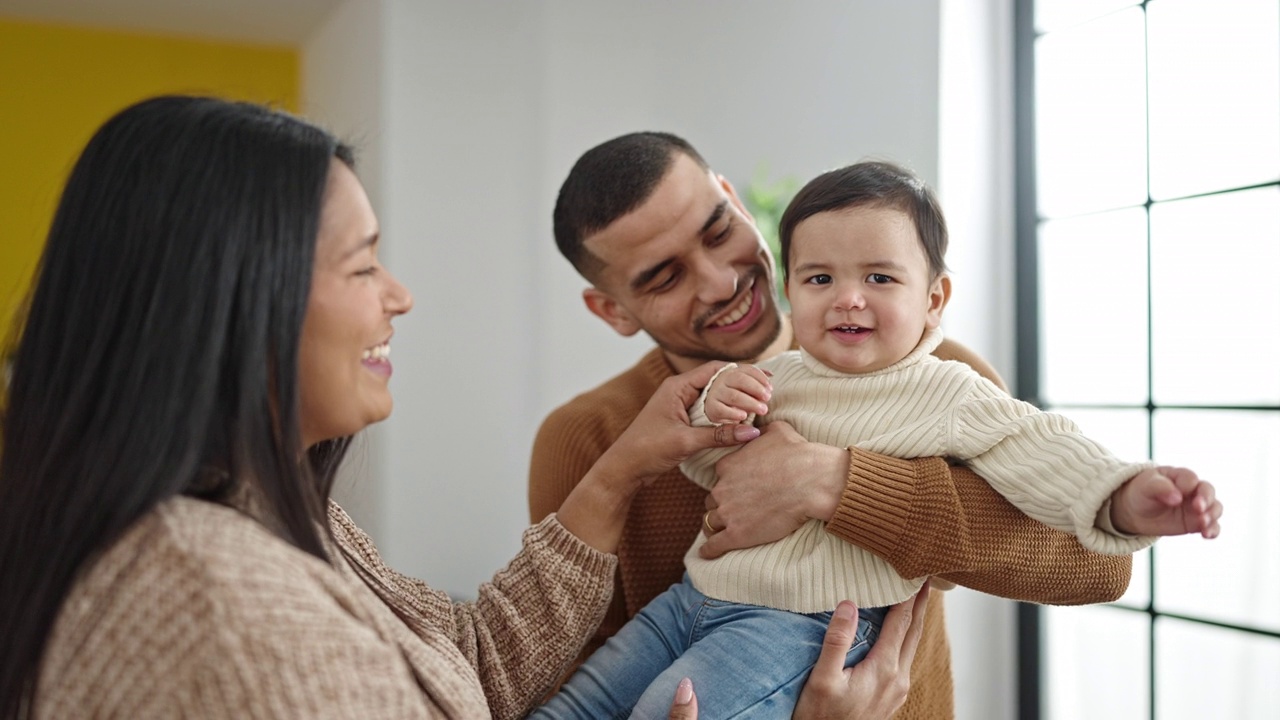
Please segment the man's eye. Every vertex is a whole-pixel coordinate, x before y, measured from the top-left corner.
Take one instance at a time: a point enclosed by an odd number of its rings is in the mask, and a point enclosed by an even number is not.
[[[868,277],[868,282],[875,284],[887,284],[893,282],[893,278],[884,274],[874,273]]]
[[[650,287],[650,292],[660,293],[672,288],[678,283],[680,276],[680,272],[672,272],[665,277],[662,281]]]
[[[355,272],[355,275],[360,276],[370,276],[374,275],[377,271],[377,266],[370,266]]]
[[[706,244],[713,247],[721,244],[727,240],[733,228],[733,223],[731,219],[726,222],[724,229],[710,238]]]
[[[810,277],[805,281],[810,284],[823,285],[833,282],[831,276],[826,274],[820,274]]]

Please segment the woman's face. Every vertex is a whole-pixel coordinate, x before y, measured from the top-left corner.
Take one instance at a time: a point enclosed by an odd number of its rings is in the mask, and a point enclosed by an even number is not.
[[[412,295],[379,263],[376,252],[379,235],[378,223],[363,188],[351,169],[336,158],[331,163],[320,220],[310,295],[301,335],[299,367],[302,440],[305,448],[328,439],[351,435],[389,416],[393,405],[388,385],[392,372],[389,354],[392,318],[412,308]]]

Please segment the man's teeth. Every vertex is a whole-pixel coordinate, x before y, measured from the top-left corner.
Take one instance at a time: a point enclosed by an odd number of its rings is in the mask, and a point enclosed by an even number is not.
[[[748,313],[752,305],[753,293],[748,292],[744,297],[740,304],[722,319],[713,324],[713,327],[720,327],[728,325],[738,321]]]
[[[388,359],[390,354],[389,343],[384,343],[372,348],[364,350],[362,354],[362,360],[367,361],[379,361]]]

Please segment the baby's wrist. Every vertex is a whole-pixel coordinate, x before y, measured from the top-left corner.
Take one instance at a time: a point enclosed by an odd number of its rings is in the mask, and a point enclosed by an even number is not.
[[[848,482],[850,460],[848,449],[809,442],[808,448],[812,452],[811,461],[812,473],[809,480],[814,491],[809,494],[809,501],[806,513],[809,518],[829,522],[834,516],[843,498]]]
[[[1103,511],[1107,514],[1110,524],[1110,529],[1120,534],[1135,535],[1139,534],[1136,529],[1128,500],[1128,491],[1134,478],[1130,479],[1116,489],[1104,504]]]

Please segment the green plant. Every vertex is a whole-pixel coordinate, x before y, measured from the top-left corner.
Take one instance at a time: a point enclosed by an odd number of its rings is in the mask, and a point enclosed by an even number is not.
[[[789,308],[785,297],[778,228],[782,214],[799,187],[799,181],[793,176],[785,176],[777,180],[769,180],[767,163],[761,163],[757,168],[754,178],[745,188],[743,196],[744,203],[756,222],[757,226],[772,252],[775,262],[776,294],[784,309]]]

